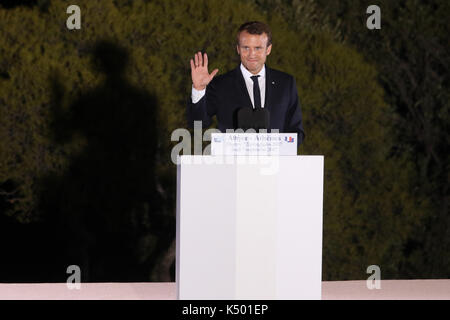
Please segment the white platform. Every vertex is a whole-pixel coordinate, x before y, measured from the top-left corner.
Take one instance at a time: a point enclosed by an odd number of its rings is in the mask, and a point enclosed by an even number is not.
[[[176,300],[176,285],[173,281],[166,283],[81,283],[81,290],[69,290],[65,283],[12,284],[0,284],[0,300]],[[357,281],[340,281],[322,282],[322,300],[450,300],[450,279],[441,279],[439,280],[381,280],[381,289],[367,289],[365,280]]]

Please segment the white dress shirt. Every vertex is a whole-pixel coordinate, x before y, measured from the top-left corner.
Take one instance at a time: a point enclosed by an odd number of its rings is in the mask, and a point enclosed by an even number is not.
[[[245,68],[241,62],[240,69],[242,74],[245,81],[246,87],[250,97],[254,109],[253,85],[253,81],[250,76],[255,76]],[[259,75],[258,80],[261,96],[261,107],[264,108],[265,98],[266,75],[265,68],[265,64],[257,75]],[[196,103],[205,95],[206,89],[200,90],[196,90],[193,86],[191,95],[192,103]]]

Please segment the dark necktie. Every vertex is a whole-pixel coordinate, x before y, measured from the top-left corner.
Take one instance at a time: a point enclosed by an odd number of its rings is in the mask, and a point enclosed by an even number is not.
[[[251,78],[253,81],[253,89],[254,101],[254,105],[255,109],[257,109],[261,108],[261,97],[259,84],[258,79],[259,75],[255,76],[251,76]]]

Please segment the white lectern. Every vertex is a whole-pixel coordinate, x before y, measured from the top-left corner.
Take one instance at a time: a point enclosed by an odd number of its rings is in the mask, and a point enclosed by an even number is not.
[[[321,299],[323,174],[324,156],[181,156],[177,174],[177,227],[176,272],[177,294],[180,299]]]

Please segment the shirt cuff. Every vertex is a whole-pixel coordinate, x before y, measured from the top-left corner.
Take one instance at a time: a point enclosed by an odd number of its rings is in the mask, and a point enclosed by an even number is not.
[[[206,89],[200,90],[195,89],[192,85],[192,92],[191,97],[193,105],[194,104],[196,103],[205,95]]]

